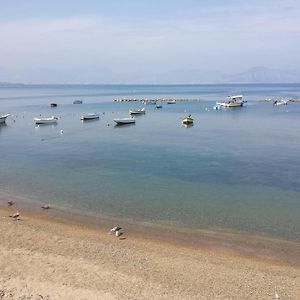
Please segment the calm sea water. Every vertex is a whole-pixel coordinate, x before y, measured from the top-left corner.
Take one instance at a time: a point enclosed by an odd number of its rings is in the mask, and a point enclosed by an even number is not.
[[[99,86],[79,86],[30,86],[0,87],[0,113],[11,113],[15,122],[10,118],[5,126],[0,127],[1,156],[0,161],[0,189],[5,192],[91,214],[112,216],[127,219],[195,228],[222,228],[261,233],[293,239],[300,239],[300,103],[292,103],[286,106],[273,107],[270,103],[256,102],[260,99],[273,97],[300,98],[300,85],[202,85],[180,86],[119,86],[115,85]],[[154,106],[146,106],[146,115],[136,117],[136,125],[114,127],[113,118],[127,116],[129,108],[141,108],[141,103],[114,103],[113,98],[124,97],[157,97],[197,98],[200,102],[184,102],[173,105],[164,104],[162,110],[156,110]],[[213,110],[214,103],[233,93],[242,93],[248,102],[245,108]],[[59,116],[58,125],[35,127],[33,117],[40,116]],[[82,123],[79,116],[89,112],[101,112],[100,120]],[[184,128],[180,125],[180,119],[187,114],[192,114],[195,120],[194,127]],[[74,99],[83,99],[84,105],[72,105]],[[58,102],[58,108],[49,108],[49,102]]]

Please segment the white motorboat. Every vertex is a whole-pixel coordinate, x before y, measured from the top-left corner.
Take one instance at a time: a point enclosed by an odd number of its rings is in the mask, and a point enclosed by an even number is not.
[[[129,118],[118,118],[114,119],[114,123],[115,121],[118,125],[131,124],[135,123],[135,118],[131,117]]]
[[[81,120],[92,120],[99,119],[99,114],[97,113],[91,113],[81,116]]]
[[[243,106],[245,102],[242,95],[235,95],[233,96],[229,96],[227,97],[227,101],[221,102],[219,102],[215,103],[219,106],[226,107],[230,108],[229,107],[233,108],[236,107],[241,107]]]
[[[43,124],[56,124],[58,119],[58,118],[53,116],[49,118],[34,118],[35,123],[38,125]]]
[[[192,117],[191,116],[190,114],[189,116],[188,116],[184,118],[183,117],[182,124],[183,125],[189,125],[193,124],[193,120],[194,121]]]
[[[6,114],[4,115],[0,115],[0,124],[2,124],[6,122],[6,119],[9,115],[10,117],[10,114]]]
[[[275,100],[273,103],[274,106],[285,105],[289,104],[288,103],[288,101],[282,100]]]
[[[176,100],[170,100],[166,102],[168,103],[166,104],[176,104]]]
[[[162,108],[162,105],[161,104],[157,104],[156,107],[158,109]]]
[[[132,115],[145,114],[145,108],[141,108],[143,109],[131,110],[129,110],[129,114]]]

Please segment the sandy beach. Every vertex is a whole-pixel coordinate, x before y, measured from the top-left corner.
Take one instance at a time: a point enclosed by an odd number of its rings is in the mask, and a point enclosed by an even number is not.
[[[40,213],[22,212],[20,220],[14,220],[8,216],[16,209],[2,206],[0,208],[0,231],[1,235],[0,254],[0,299],[300,299],[300,271],[299,264],[271,259],[265,259],[236,253],[211,247],[191,246],[151,237],[134,234],[128,228],[121,239],[109,234],[109,228],[92,226],[59,218],[50,217],[47,210]]]

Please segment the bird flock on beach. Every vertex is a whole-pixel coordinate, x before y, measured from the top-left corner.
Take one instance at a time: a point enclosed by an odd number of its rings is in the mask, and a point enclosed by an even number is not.
[[[124,232],[123,228],[118,226],[114,226],[116,227],[111,228],[109,232],[109,234],[114,235],[119,239],[122,240],[126,238],[123,236]],[[14,221],[18,221],[21,220],[21,215],[18,209],[16,212],[9,215],[9,217],[13,219]],[[40,207],[44,210],[47,210],[51,208],[50,204],[45,204]],[[15,204],[14,201],[10,200],[6,202],[8,206],[11,207]]]
[[[8,216],[14,220],[21,220],[20,215],[19,209],[18,211],[17,209],[16,212]],[[50,204],[45,204],[40,207],[43,209],[49,209],[51,208]],[[10,200],[8,202],[7,200],[7,204],[10,208],[11,207],[15,204],[14,201]]]

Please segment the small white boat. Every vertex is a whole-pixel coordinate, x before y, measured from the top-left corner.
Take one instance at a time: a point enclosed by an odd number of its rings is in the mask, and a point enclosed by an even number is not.
[[[130,124],[135,123],[135,118],[131,117],[129,118],[120,118],[114,119],[114,123],[115,122],[119,125]]]
[[[38,125],[43,124],[56,124],[58,119],[58,118],[53,116],[49,118],[34,118],[35,123]]]
[[[92,113],[88,114],[81,116],[81,120],[92,120],[99,119],[99,114],[97,113]]]
[[[81,100],[77,100],[73,101],[73,104],[82,104],[84,102]]]
[[[162,108],[162,105],[161,104],[157,104],[156,107],[158,109]]]
[[[166,102],[168,103],[166,104],[176,104],[176,100],[170,100]]]
[[[9,115],[10,117],[10,114],[6,114],[4,115],[0,115],[0,124],[2,124],[6,122],[6,119]]]
[[[245,102],[242,95],[237,95],[233,96],[229,96],[227,97],[227,101],[221,102],[220,102],[215,103],[219,106],[231,108],[236,107],[241,107],[243,106]]]
[[[279,100],[275,100],[273,103],[274,106],[285,105],[289,104],[288,103],[288,101],[282,100],[277,101]]]
[[[186,117],[182,120],[181,124],[182,122],[182,125],[189,125],[193,124],[193,120],[194,121],[192,117],[190,116],[192,115],[190,115]]]
[[[143,109],[131,110],[129,110],[129,114],[132,115],[145,114],[145,108],[141,108]]]

